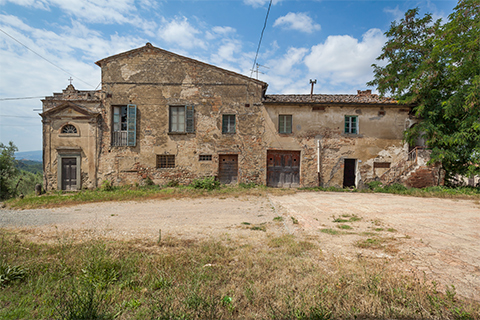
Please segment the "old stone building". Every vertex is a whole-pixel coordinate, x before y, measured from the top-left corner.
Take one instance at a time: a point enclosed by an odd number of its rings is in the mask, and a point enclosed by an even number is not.
[[[99,187],[104,180],[116,185],[142,183],[148,177],[159,185],[174,181],[186,184],[197,178],[214,175],[223,183],[251,182],[280,187],[313,186],[361,186],[364,182],[376,179],[390,182],[414,168],[412,154],[402,139],[404,130],[413,124],[408,107],[399,105],[392,99],[378,97],[369,91],[360,91],[355,95],[266,95],[267,83],[157,48],[148,43],[145,46],[100,60],[96,64],[102,69],[102,89],[97,91],[78,91],[70,84],[64,91],[43,99],[43,127],[44,183],[47,190],[55,189],[72,190]]]

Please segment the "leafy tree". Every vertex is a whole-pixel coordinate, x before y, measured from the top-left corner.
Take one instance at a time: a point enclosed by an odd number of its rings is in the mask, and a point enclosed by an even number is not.
[[[461,174],[471,175],[480,173],[480,89],[480,2],[476,0],[460,0],[446,23],[442,25],[440,19],[434,22],[431,15],[427,14],[422,18],[418,18],[418,8],[407,11],[404,18],[398,23],[392,22],[390,30],[384,34],[389,38],[377,60],[386,60],[387,64],[383,66],[374,64],[374,79],[367,84],[376,87],[382,95],[389,93],[401,103],[413,105],[415,114],[421,120],[418,125],[406,131],[405,138],[411,144],[420,136],[426,139],[426,143],[432,149],[431,160],[441,162],[448,175]]]
[[[10,141],[8,146],[0,142],[0,151],[1,149],[0,158],[0,199],[6,199],[14,195],[15,191],[14,180],[18,174],[18,170],[16,166],[17,162],[14,157],[14,153],[18,150],[16,146]]]

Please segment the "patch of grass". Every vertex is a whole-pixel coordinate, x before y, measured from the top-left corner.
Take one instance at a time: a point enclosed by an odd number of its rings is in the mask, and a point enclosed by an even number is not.
[[[375,228],[374,231],[380,232],[385,230],[382,228]]]
[[[354,222],[362,220],[361,219],[361,218],[355,215],[344,214],[343,213],[342,218],[335,218],[332,222],[339,223]],[[344,219],[344,218],[348,218],[349,219]]]
[[[278,217],[274,217],[273,220],[273,221],[280,222],[281,222],[285,219],[281,216],[276,216]]]
[[[252,230],[257,231],[261,231],[266,232],[266,226],[264,225],[256,225],[249,228]]]
[[[195,189],[201,189],[210,191],[212,190],[219,189],[220,187],[220,182],[213,177],[206,177],[202,179],[197,179],[192,182],[190,186]]]
[[[13,281],[0,292],[0,319],[251,319],[351,319],[355,318],[394,319],[475,319],[480,317],[480,303],[456,297],[454,286],[448,286],[444,291],[436,284],[415,276],[391,263],[363,258],[350,260],[323,255],[314,241],[287,235],[273,237],[266,235],[266,241],[239,243],[235,240],[193,240],[165,238],[160,245],[154,240],[117,241],[82,238],[82,242],[76,242],[66,235],[60,235],[55,242],[44,243],[27,241],[25,234],[0,229],[1,258],[3,263],[28,269],[28,275],[20,282]]]
[[[340,231],[329,228],[322,228],[324,229],[320,229],[320,232],[332,235],[337,235],[342,233]]]
[[[429,187],[420,189],[414,188],[407,188],[400,184],[394,184],[390,186],[383,186],[379,181],[374,181],[366,184],[368,188],[356,190],[358,189],[351,190],[332,187],[328,188],[319,187],[309,188],[299,188],[298,191],[312,191],[349,192],[355,192],[370,193],[375,192],[397,194],[418,197],[431,197],[442,198],[465,199],[480,200],[480,188],[476,187],[449,187],[443,186]]]
[[[371,237],[373,238],[369,238],[362,240],[360,240],[355,243],[355,247],[356,246],[360,248],[377,249],[389,249],[387,250],[393,253],[399,251],[390,246],[386,246],[387,243],[396,240],[393,238]]]
[[[388,228],[387,231],[390,232],[397,232],[397,230],[393,228]]]
[[[291,216],[292,223],[295,224],[299,224],[299,222],[295,217]]]
[[[347,225],[338,225],[336,226],[340,229],[353,229],[351,226]]]
[[[141,186],[137,185],[125,186],[112,186],[109,181],[107,190],[101,188],[94,190],[83,190],[76,192],[67,193],[60,191],[51,192],[38,197],[36,196],[26,196],[22,199],[18,198],[14,198],[10,199],[5,202],[8,207],[16,209],[50,208],[75,205],[85,203],[113,201],[124,201],[158,199],[173,199],[207,197],[233,197],[237,198],[240,196],[265,196],[267,193],[275,195],[282,195],[295,193],[296,189],[281,190],[277,188],[269,188],[262,186],[258,186],[254,188],[244,188],[236,186],[230,186],[220,185],[217,189],[209,190],[202,187],[197,189],[192,186],[188,186],[162,187],[157,185],[149,186]]]
[[[362,218],[355,215],[353,215],[349,218],[349,222],[353,222],[360,221]]]
[[[27,269],[24,268],[20,266],[13,266],[8,264],[4,262],[0,262],[0,287],[5,287],[12,283],[19,282],[25,279],[28,273]]]
[[[251,225],[251,223],[247,222],[243,222],[240,224],[247,225]]]

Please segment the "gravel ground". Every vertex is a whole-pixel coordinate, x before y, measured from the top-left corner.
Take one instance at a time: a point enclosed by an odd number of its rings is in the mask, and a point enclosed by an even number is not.
[[[52,209],[20,210],[0,209],[0,227],[17,230],[34,241],[55,241],[60,236],[78,240],[99,236],[122,240],[140,238],[158,239],[160,229],[163,237],[178,237],[192,239],[220,238],[227,237],[247,242],[264,241],[268,236],[289,233],[317,242],[326,254],[352,259],[361,256],[377,259],[387,259],[410,271],[426,274],[428,278],[447,285],[454,284],[458,294],[468,298],[480,300],[480,206],[478,201],[407,197],[387,194],[327,193],[303,192],[290,195],[261,197],[184,199],[178,200],[156,200],[137,202],[107,202]],[[354,244],[376,237],[383,241],[381,249],[361,248]],[[359,221],[338,223],[333,221],[337,218],[349,219],[354,215]],[[253,226],[265,228],[266,232],[254,231]],[[338,234],[325,233],[325,230],[336,230]],[[347,225],[351,229],[340,229],[339,225]],[[283,218],[282,222],[273,219],[279,216]]]

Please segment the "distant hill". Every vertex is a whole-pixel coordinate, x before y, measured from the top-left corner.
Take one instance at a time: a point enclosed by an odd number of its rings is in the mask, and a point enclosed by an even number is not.
[[[18,169],[30,172],[35,174],[39,173],[43,173],[43,166],[42,162],[29,160],[18,160],[17,167]]]
[[[17,152],[15,154],[15,158],[18,160],[27,160],[43,162],[42,154],[42,150],[38,150],[38,151]]]

